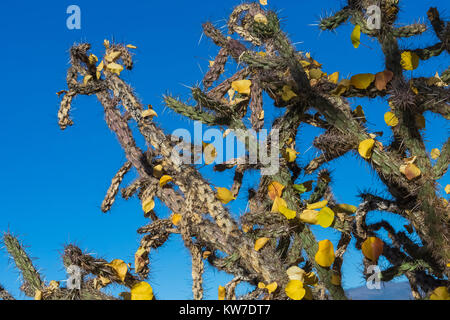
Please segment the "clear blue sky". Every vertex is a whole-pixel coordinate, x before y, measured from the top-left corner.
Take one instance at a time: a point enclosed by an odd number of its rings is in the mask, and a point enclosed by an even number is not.
[[[64,244],[72,242],[109,260],[118,258],[131,262],[140,241],[135,229],[147,223],[137,199],[126,201],[119,199],[109,214],[100,212],[100,205],[113,175],[126,159],[116,139],[104,123],[102,109],[94,97],[79,97],[74,101],[72,113],[75,125],[62,132],[58,126],[56,117],[59,101],[55,93],[66,88],[65,78],[68,65],[68,50],[74,42],[90,42],[98,56],[105,38],[136,45],[135,70],[122,73],[124,79],[130,82],[144,103],[153,105],[159,116],[156,120],[168,133],[178,128],[191,128],[193,124],[163,107],[161,95],[168,92],[188,98],[188,89],[183,86],[198,83],[218,49],[206,37],[199,43],[202,23],[209,20],[221,26],[237,1],[121,1],[21,1],[0,3],[0,28],[2,35],[0,58],[2,62],[0,134],[3,150],[0,162],[0,231],[10,230],[21,237],[26,244],[32,245],[29,250],[48,281],[67,279],[59,257]],[[324,32],[313,26],[321,15],[340,8],[344,1],[311,1],[269,0],[270,7],[279,11],[284,26],[298,50],[309,51],[328,74],[338,70],[342,76],[365,72],[374,73],[383,70],[383,60],[377,43],[362,35],[362,45],[355,50],[350,41],[351,26],[347,24],[334,33]],[[191,299],[190,258],[179,237],[174,236],[165,246],[151,255],[151,284],[160,299]],[[330,164],[333,169],[333,188],[338,201],[358,205],[357,192],[365,189],[376,190],[386,195],[385,190],[366,163],[350,154]],[[387,103],[379,99],[351,99],[352,106],[363,105],[371,131],[384,131],[382,142],[389,142],[390,130],[383,122],[383,115],[388,109]],[[437,6],[445,16],[450,11],[449,1],[402,1],[401,24],[426,20],[426,12],[430,6]],[[352,244],[345,257],[343,283],[345,288],[361,286],[361,254]],[[448,124],[439,117],[427,113],[426,143],[428,150],[441,147],[448,136]],[[3,250],[0,255],[0,283],[18,297],[23,297],[18,290],[20,283],[16,273]],[[307,126],[301,130],[298,137],[299,164],[304,165],[317,154],[309,148],[316,131]],[[217,299],[217,286],[225,284],[231,277],[207,267],[205,275],[206,298]],[[413,75],[432,76],[437,71],[442,72],[448,65],[448,54],[422,63]],[[82,17],[81,30],[67,30],[66,25],[66,8],[72,4],[80,5]],[[216,186],[231,187],[232,173],[214,174],[208,167],[202,170]],[[402,46],[415,47],[420,43],[430,45],[437,41],[433,34],[428,34],[401,42]],[[329,238],[336,246],[340,233],[318,227],[313,227],[318,240]],[[389,218],[399,229],[404,224],[402,219],[385,213],[370,213],[370,221]],[[244,190],[230,208],[236,216],[243,212],[246,194]],[[266,121],[270,123],[282,110],[266,111]],[[440,191],[444,196],[443,187],[450,182],[448,173],[440,182]],[[243,188],[256,185],[257,181],[254,175]],[[163,217],[170,213],[160,206],[156,209]],[[126,178],[126,184],[135,176],[134,172]]]

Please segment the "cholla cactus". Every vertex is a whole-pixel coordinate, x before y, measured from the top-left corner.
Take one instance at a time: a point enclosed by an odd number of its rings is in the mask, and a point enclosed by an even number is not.
[[[106,41],[102,60],[90,52],[90,44],[76,44],[70,50],[71,65],[67,73],[68,90],[64,91],[58,116],[60,126],[63,130],[74,123],[69,116],[72,100],[78,95],[95,95],[104,110],[106,123],[115,134],[128,160],[114,177],[102,205],[104,213],[111,208],[125,174],[134,166],[140,176],[121,191],[122,198],[128,199],[136,194],[142,202],[142,208],[151,222],[137,230],[143,237],[135,255],[134,276],[127,267],[121,278],[117,264],[93,258],[71,244],[64,249],[64,265],[77,265],[87,274],[95,275],[96,279],[83,281],[82,290],[77,292],[59,288],[52,291],[45,285],[16,240],[8,234],[4,239],[8,250],[23,273],[25,292],[33,297],[38,291],[43,299],[95,299],[111,298],[97,290],[113,282],[124,283],[132,289],[143,283],[149,273],[149,253],[164,244],[172,233],[179,233],[192,256],[193,299],[202,299],[204,262],[235,276],[232,281],[218,290],[220,299],[347,299],[340,282],[343,257],[352,238],[356,239],[356,247],[364,252],[364,272],[383,255],[392,266],[381,272],[381,282],[403,275],[408,278],[414,298],[421,299],[447,292],[450,256],[449,205],[437,193],[436,182],[447,171],[450,155],[449,139],[444,145],[434,166],[423,142],[423,113],[427,110],[449,119],[449,70],[443,70],[440,77],[406,79],[402,70],[416,68],[419,61],[450,52],[450,23],[442,21],[436,8],[429,8],[428,17],[439,42],[427,48],[400,49],[397,38],[417,36],[428,29],[423,23],[397,28],[398,0],[381,0],[382,25],[380,29],[370,29],[363,14],[372,1],[349,0],[347,5],[334,15],[320,20],[319,27],[323,30],[332,30],[349,20],[355,27],[352,37],[353,44],[358,47],[360,31],[379,41],[385,56],[385,68],[376,74],[361,74],[339,81],[339,73],[328,75],[321,70],[322,66],[308,54],[297,52],[282,29],[278,15],[258,3],[245,3],[235,7],[227,22],[229,37],[209,22],[203,24],[203,33],[220,48],[200,86],[192,87],[193,106],[169,95],[164,96],[164,104],[177,113],[208,126],[215,126],[239,136],[239,131],[248,129],[243,118],[250,118],[251,128],[257,131],[264,127],[264,110],[270,110],[262,97],[265,92],[284,113],[271,124],[271,132],[279,131],[280,168],[273,175],[261,175],[258,188],[250,191],[246,212],[237,221],[224,205],[238,196],[247,170],[263,170],[264,164],[251,164],[234,159],[214,166],[215,171],[234,170],[234,183],[229,189],[219,188],[216,192],[194,165],[177,162],[176,141],[162,130],[153,118],[156,114],[152,108],[146,108],[130,86],[119,76],[124,68],[133,69],[133,46]],[[367,162],[392,194],[391,200],[369,193],[360,194],[361,202],[358,206],[337,203],[330,186],[332,174],[321,166],[350,152]],[[348,97],[378,97],[387,100],[392,109],[385,117],[393,132],[393,142],[385,147],[366,126],[362,109],[351,110]],[[323,153],[303,168],[296,164],[295,138],[302,122],[325,130],[315,138],[313,145]],[[384,210],[408,219],[422,244],[415,243],[405,232],[398,232],[386,221],[367,225],[365,216],[373,210]],[[310,227],[311,223],[338,230],[342,236],[336,249],[328,240],[318,242]],[[134,122],[149,146],[145,151],[136,145],[130,122]],[[163,219],[154,211],[154,197],[158,199],[174,213]],[[234,290],[241,281],[253,285],[254,291],[237,298]],[[239,67],[234,75],[224,79],[223,72],[227,63],[237,63]],[[296,182],[301,172],[318,174],[316,181]],[[248,152],[259,148],[254,139],[243,140]],[[377,237],[376,230],[387,230],[391,245]],[[207,149],[183,142],[194,155]]]

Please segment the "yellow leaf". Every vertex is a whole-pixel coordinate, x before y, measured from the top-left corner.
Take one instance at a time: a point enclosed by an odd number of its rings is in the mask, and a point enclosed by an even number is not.
[[[212,163],[213,163],[217,156],[217,152],[213,144],[202,142],[203,154],[206,166]]]
[[[354,47],[354,48],[358,48],[360,44],[360,33],[361,35],[360,29],[360,25],[356,25],[353,30],[351,34],[351,41]]]
[[[330,283],[337,286],[341,285],[341,278],[340,276],[336,274],[332,274],[330,282],[332,282]]]
[[[318,215],[317,218],[317,224],[318,224],[324,228],[328,228],[333,223],[335,215],[333,211],[333,210],[327,207],[325,207],[320,210]]]
[[[302,282],[298,280],[290,280],[287,285],[285,289],[285,292],[287,296],[293,300],[302,300],[305,295],[305,290],[303,287],[303,282]]]
[[[96,55],[92,54],[91,53],[88,59],[90,64],[94,64],[98,62],[98,59]]]
[[[307,210],[303,210],[299,217],[302,222],[312,224],[317,224],[318,220],[318,216],[319,212],[315,210],[311,210],[305,209]]]
[[[273,205],[271,211],[271,212],[276,213],[280,213],[280,208],[283,207],[287,207],[286,201],[280,197],[276,197],[273,203]]]
[[[283,191],[285,187],[283,185],[276,181],[273,181],[269,184],[268,189],[268,194],[269,198],[273,201],[277,197],[281,197]]]
[[[258,52],[257,54],[263,57],[266,57],[267,55],[267,53],[262,51]]]
[[[436,148],[435,148],[431,150],[431,155],[432,159],[437,159],[440,155],[440,150]]]
[[[277,283],[278,282],[273,282],[267,285],[266,286],[263,282],[259,282],[258,284],[258,288],[263,289],[267,289],[269,294],[270,294],[276,290],[278,286]]]
[[[324,73],[319,69],[313,68],[315,69],[310,69],[309,71],[310,79],[320,79],[323,75]]]
[[[249,95],[250,93],[251,81],[249,80],[236,80],[238,81],[233,81],[231,86],[232,88],[233,89],[241,94],[244,94]]]
[[[219,286],[218,291],[218,300],[225,300],[226,292],[225,288],[223,286]]]
[[[182,215],[180,214],[173,214],[171,218],[172,223],[176,226],[178,226],[182,218]]]
[[[401,53],[401,65],[403,69],[408,70],[413,70],[417,68],[419,64],[419,57],[413,52],[407,51],[405,51]]]
[[[114,259],[114,260],[107,264],[104,265],[109,266],[114,270],[121,281],[124,281],[127,273],[128,267],[126,263],[122,260],[118,259]]]
[[[355,88],[360,89],[365,89],[370,86],[370,84],[374,81],[375,77],[376,76],[370,73],[366,73],[364,74],[358,74],[351,77],[350,82]]]
[[[341,95],[347,91],[347,90],[350,86],[350,80],[346,79],[342,79],[338,84],[336,88],[331,92],[332,94],[340,96]]]
[[[431,77],[426,80],[426,84],[429,86],[436,86],[440,87],[447,86],[447,85],[440,77],[437,71],[434,77]]]
[[[207,259],[212,253],[211,251],[204,251],[202,255],[203,260],[204,259]]]
[[[103,43],[103,44],[107,50],[110,46],[110,41],[105,39]]]
[[[286,161],[290,163],[295,161],[297,156],[298,152],[291,148],[286,148],[284,153],[283,156],[284,157]]]
[[[34,300],[42,300],[42,291],[37,289],[36,288],[35,293]]]
[[[408,180],[412,180],[416,178],[421,175],[421,171],[415,164],[411,163],[410,164],[402,165],[400,168],[400,172],[404,174]]]
[[[383,250],[384,244],[382,240],[376,237],[369,237],[363,242],[362,247],[362,252],[365,257],[370,260],[376,263],[377,262],[380,255],[382,254]]]
[[[259,0],[260,4],[264,6],[267,5],[267,0]]]
[[[163,166],[161,165],[157,165],[153,167],[153,173],[154,177],[159,178],[163,175]]]
[[[421,114],[416,114],[415,117],[415,123],[418,129],[424,129],[425,127],[425,119],[423,115]]]
[[[260,13],[259,13],[254,16],[254,21],[258,23],[262,23],[267,25],[268,21],[266,16]]]
[[[254,250],[259,251],[270,239],[266,237],[261,237],[263,238],[258,238],[255,242],[254,246]]]
[[[149,117],[152,118],[155,116],[158,116],[156,112],[152,109],[147,109],[145,110],[141,113],[141,115],[144,119],[145,118]]]
[[[384,116],[385,123],[389,126],[394,127],[398,125],[399,121],[395,114],[392,112],[386,112]]]
[[[293,266],[289,268],[288,268],[286,272],[290,280],[298,280],[303,282],[304,280],[305,275],[305,271],[297,266]]]
[[[339,72],[335,72],[333,73],[328,76],[328,80],[333,83],[336,84],[338,83],[339,76]]]
[[[348,214],[352,214],[356,212],[357,211],[357,207],[353,205],[343,204],[338,204],[334,209],[338,212],[343,212]]]
[[[243,224],[242,226],[242,230],[244,233],[248,233],[249,231],[253,229],[253,226],[247,224]]]
[[[450,192],[450,184],[447,184],[444,190],[445,190],[446,194],[449,194]]]
[[[136,284],[131,288],[131,300],[153,300],[153,296],[154,298],[152,287],[146,282],[140,282]]]
[[[121,52],[119,51],[114,51],[110,52],[108,55],[107,54],[104,58],[105,61],[109,62],[113,62],[119,58],[121,54]]]
[[[59,288],[59,282],[55,281],[56,280],[51,280],[49,284],[48,288],[53,291],[53,290],[57,290],[55,289]]]
[[[147,213],[154,209],[155,205],[154,201],[152,197],[149,197],[143,201],[142,204],[142,208],[145,213]]]
[[[104,67],[104,61],[102,60],[99,64],[96,69],[98,72],[102,71]]]
[[[127,48],[133,49],[137,49],[137,47],[131,44],[126,45]]]
[[[86,85],[89,81],[90,80],[93,78],[92,75],[89,74],[85,76],[83,80],[83,84]]]
[[[298,95],[294,92],[293,92],[291,87],[287,85],[284,85],[282,89],[282,100],[286,102],[297,96]]]
[[[143,257],[146,253],[147,255],[147,250],[141,247],[139,247],[135,254],[135,270],[136,272],[140,272],[145,266],[145,261]]]
[[[372,152],[375,141],[374,139],[367,139],[362,141],[361,141],[358,148],[358,151],[361,156],[366,159],[370,159],[372,155]]]
[[[106,65],[106,70],[107,70],[118,75],[120,75],[120,74],[123,70],[124,69],[122,65],[113,62]]]
[[[231,192],[231,191],[225,188],[219,187],[215,188],[217,189],[216,198],[222,202],[224,204],[226,204],[230,202],[231,201],[236,199]]]
[[[265,116],[265,114],[264,110],[261,110],[261,111],[258,117],[259,120],[263,120]]]
[[[279,207],[279,212],[285,216],[288,220],[293,219],[296,217],[296,211],[288,209],[286,206],[283,206]]]
[[[160,187],[162,187],[168,183],[168,182],[173,181],[173,178],[171,176],[167,175],[163,175],[160,179],[159,183],[160,185]]]
[[[319,247],[317,252],[315,256],[315,259],[316,263],[323,267],[330,267],[333,263],[335,259],[334,247],[333,246],[332,242],[326,239],[319,242],[318,245]]]
[[[444,286],[439,287],[435,288],[430,297],[430,300],[450,300],[450,295],[446,287]]]
[[[324,200],[310,204],[307,204],[307,209],[310,210],[320,209],[325,207],[328,203],[328,200]]]

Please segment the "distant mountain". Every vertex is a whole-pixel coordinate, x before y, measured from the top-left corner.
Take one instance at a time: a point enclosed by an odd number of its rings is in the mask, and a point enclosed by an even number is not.
[[[411,289],[408,282],[403,282],[391,283],[382,283],[380,289],[369,289],[366,287],[362,287],[354,288],[346,290],[347,295],[350,299],[357,300],[412,300],[413,298],[411,293]]]

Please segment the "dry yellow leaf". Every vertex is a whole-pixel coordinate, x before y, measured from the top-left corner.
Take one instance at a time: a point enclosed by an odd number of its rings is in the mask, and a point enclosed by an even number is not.
[[[153,296],[154,298],[152,287],[146,282],[140,282],[136,284],[131,288],[131,300],[153,300]]]
[[[373,139],[368,139],[361,141],[358,148],[358,151],[361,156],[366,159],[370,159],[372,155],[373,147],[375,143],[375,140]]]
[[[431,158],[433,159],[437,159],[440,155],[440,150],[436,148],[435,148],[431,150]]]
[[[447,288],[448,287],[442,286],[434,289],[434,290],[430,296],[430,300],[450,300],[450,295]]]
[[[331,74],[328,77],[328,81],[333,82],[331,83],[337,84],[338,82],[339,76],[339,72],[335,72]]]
[[[350,37],[351,39],[352,45],[353,43],[354,48],[358,48],[360,44],[360,33],[361,35],[360,29],[360,25],[356,25],[353,30]]]
[[[334,211],[327,207],[325,207],[320,210],[318,215],[317,218],[317,224],[323,227],[323,228],[327,228],[332,225],[335,217]]]
[[[447,184],[445,188],[444,189],[447,195],[448,194],[450,193],[450,184]]]
[[[213,253],[210,251],[204,251],[202,254],[202,258],[205,259],[206,259]]]
[[[285,289],[285,292],[288,297],[293,300],[302,300],[305,295],[305,290],[303,286],[303,282],[299,280],[290,280],[287,285]]]
[[[282,100],[286,102],[297,96],[297,94],[293,91],[291,87],[287,85],[284,85],[282,89]]]
[[[331,93],[335,95],[339,96],[346,92],[347,90],[350,86],[350,80],[346,79],[342,79],[338,84],[337,86]]]
[[[83,80],[83,84],[86,85],[93,77],[93,76],[89,74],[85,76]]]
[[[376,263],[377,262],[380,255],[382,254],[383,250],[384,244],[382,240],[376,237],[368,237],[363,243],[361,248],[363,253],[366,258]]]
[[[240,94],[244,94],[249,95],[251,91],[250,92],[251,82],[250,80],[236,80],[238,81],[233,81],[231,86],[233,90],[234,90],[240,93]]]
[[[398,125],[399,121],[395,114],[394,113],[389,111],[390,112],[386,112],[384,116],[385,123],[389,126],[394,127]]]
[[[156,112],[152,109],[148,109],[144,110],[141,114],[141,116],[144,118],[150,117],[148,118],[153,118],[154,116],[158,116]]]
[[[216,149],[213,144],[209,143],[202,142],[203,155],[204,159],[206,165],[208,165],[214,162],[214,161],[217,157],[217,153]]]
[[[124,69],[123,66],[114,62],[107,64],[106,66],[106,70],[107,70],[118,75],[120,75],[120,74],[123,70]]]
[[[315,259],[316,263],[323,267],[330,267],[333,263],[335,259],[334,247],[333,246],[332,242],[327,239],[323,240],[318,243],[318,250],[315,256]]]
[[[284,157],[286,161],[290,163],[295,161],[297,156],[298,152],[291,148],[286,148],[284,153],[283,156]]]
[[[255,241],[254,248],[255,251],[259,251],[261,248],[265,246],[265,245],[270,239],[266,237],[261,237],[263,238],[259,238]]]
[[[413,52],[407,51],[405,51],[401,53],[401,65],[403,69],[408,70],[413,70],[417,68],[419,64],[419,57]]]
[[[273,181],[269,184],[268,189],[268,195],[271,200],[274,201],[276,197],[281,197],[283,191],[285,187],[283,185],[276,181]]]
[[[307,204],[307,209],[310,210],[320,209],[325,207],[328,203],[328,200],[324,200],[310,204]]]
[[[411,163],[410,164],[402,165],[400,168],[400,172],[404,174],[408,180],[412,180],[420,176],[421,175],[421,171],[415,164]]]
[[[158,178],[158,179],[162,177],[163,173],[163,166],[160,164],[153,167],[153,173],[154,177]]]
[[[334,210],[338,212],[343,212],[348,214],[352,214],[356,212],[357,211],[357,207],[353,205],[343,204],[338,204],[338,205],[334,207]]]
[[[286,201],[280,197],[276,197],[273,203],[273,205],[271,209],[271,212],[276,213],[280,213],[280,208],[283,207],[287,207]]]
[[[258,23],[262,23],[267,25],[268,21],[266,16],[260,13],[259,13],[254,16],[254,21]]]
[[[124,281],[127,273],[128,267],[126,263],[122,260],[118,259],[115,259],[110,262],[110,263],[104,265],[109,266],[116,272],[116,273],[119,278],[122,282]]]
[[[113,62],[119,58],[121,54],[121,52],[119,51],[113,51],[111,52],[104,57],[104,60],[108,62]]]
[[[280,206],[279,208],[279,212],[285,216],[288,220],[294,219],[296,216],[296,211],[288,209],[286,206]]]
[[[105,39],[103,43],[103,44],[107,50],[110,46],[110,41]]]
[[[127,44],[126,47],[132,49],[137,49],[137,47],[131,44]]]
[[[91,53],[88,59],[90,64],[94,64],[98,62],[98,59],[96,55],[92,54]]]
[[[142,202],[142,208],[145,213],[147,213],[154,209],[155,205],[155,201],[154,203],[153,197],[149,197],[143,201]]]
[[[173,225],[178,226],[181,221],[182,217],[182,215],[180,214],[173,214],[171,218],[172,224],[175,224]]]
[[[292,266],[286,270],[287,275],[290,280],[298,280],[303,282],[306,272],[302,269],[297,266]]]
[[[224,204],[226,204],[230,202],[231,201],[236,199],[233,195],[231,191],[226,188],[220,187],[215,188],[217,189],[216,198],[222,202]]]
[[[160,178],[159,183],[160,187],[162,187],[171,181],[173,181],[173,178],[171,176],[167,175],[164,175]]]
[[[371,83],[375,80],[375,75],[374,75],[370,73],[365,73],[363,74],[358,74],[351,77],[350,82],[351,85],[358,89],[365,89],[369,87]]]
[[[135,272],[139,272],[146,266],[145,259],[142,257],[148,253],[148,251],[147,250],[141,247],[139,247],[135,254],[135,262],[134,260],[135,268]]]
[[[267,5],[267,0],[259,0],[260,4],[264,6]]]
[[[225,300],[226,292],[225,287],[221,286],[219,286],[218,289],[218,300]]]
[[[381,72],[378,72],[375,76],[375,85],[378,90],[385,90],[386,88],[387,83],[388,83],[392,80],[393,76],[393,72],[389,70],[385,70]]]
[[[320,69],[314,68],[309,70],[309,75],[310,79],[320,79],[323,75],[324,74]]]
[[[42,291],[37,289],[36,288],[35,293],[34,300],[42,300]]]
[[[319,212],[315,210],[311,210],[305,209],[307,210],[303,210],[299,217],[302,222],[312,224],[317,224],[318,220],[318,214]]]

